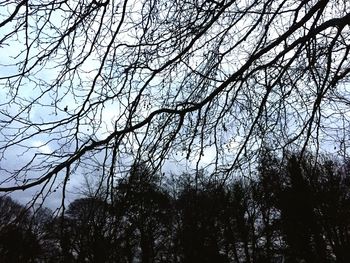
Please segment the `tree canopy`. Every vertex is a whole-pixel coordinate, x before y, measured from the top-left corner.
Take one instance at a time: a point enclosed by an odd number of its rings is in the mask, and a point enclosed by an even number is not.
[[[349,162],[343,162],[333,158],[321,158],[318,165],[314,165],[314,156],[305,157],[299,162],[296,154],[291,154],[285,159],[279,158],[271,153],[267,153],[259,160],[258,171],[255,175],[238,178],[224,185],[220,181],[214,180],[209,172],[203,171],[196,181],[197,174],[186,174],[172,179],[164,177],[160,180],[146,165],[135,166],[125,178],[117,181],[112,195],[114,201],[104,199],[99,196],[83,196],[72,201],[60,217],[52,217],[52,211],[42,208],[40,213],[36,212],[33,219],[29,211],[21,213],[25,208],[7,197],[0,197],[0,215],[4,218],[14,218],[10,221],[0,221],[0,262],[78,262],[159,263],[163,262],[178,263],[214,262],[223,263],[305,262],[310,263],[318,262],[329,263],[338,262],[345,263],[350,261],[350,195]]]
[[[12,1],[0,1],[0,45],[2,56],[0,64],[0,146],[1,170],[0,191],[4,192],[39,187],[38,194],[46,194],[60,188],[65,195],[66,185],[73,174],[99,173],[112,190],[115,176],[123,171],[130,158],[142,159],[158,169],[168,160],[188,162],[195,168],[207,165],[226,179],[246,166],[256,163],[260,147],[266,144],[282,153],[300,147],[303,154],[308,148],[316,152],[333,147],[343,156],[348,156],[349,94],[350,5],[348,0],[249,0],[245,1],[225,0],[221,1],[207,0],[186,1],[150,0],[34,1]]]

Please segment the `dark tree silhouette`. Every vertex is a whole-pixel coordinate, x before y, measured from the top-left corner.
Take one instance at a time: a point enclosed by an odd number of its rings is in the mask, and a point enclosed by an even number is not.
[[[314,261],[321,262],[325,262],[326,258],[326,248],[319,226],[314,209],[316,208],[315,199],[313,195],[311,186],[308,180],[310,178],[305,178],[305,174],[295,156],[292,156],[288,163],[288,173],[289,185],[281,194],[280,198],[281,220],[283,225],[283,229],[286,235],[287,244],[289,245],[290,261],[297,261],[306,260],[306,262],[310,262]]]
[[[40,256],[41,252],[41,248],[38,241],[36,237],[29,229],[25,229],[21,226],[14,225],[10,224],[2,228],[0,232],[0,261],[6,263],[17,262],[21,263],[32,262],[36,262],[36,259]]]
[[[228,200],[228,196],[224,189],[216,185],[209,185],[197,187],[194,185],[186,185],[179,194],[176,204],[177,210],[179,214],[179,220],[177,239],[179,249],[177,252],[178,255],[182,255],[182,262],[227,262],[227,257],[220,251],[223,241],[222,237],[224,229],[222,219]]]
[[[166,262],[181,263],[191,262],[254,263],[277,262],[321,262],[328,263],[349,261],[350,235],[350,192],[349,161],[333,157],[315,156],[308,152],[301,157],[300,152],[290,153],[279,157],[276,151],[266,148],[261,150],[262,156],[259,162],[257,171],[244,177],[224,182],[219,175],[214,176],[205,170],[173,177],[161,175],[143,162],[135,162],[127,175],[114,182],[113,194],[103,193],[101,189],[107,192],[109,188],[97,188],[98,197],[91,196],[79,198],[70,203],[64,214],[53,219],[50,210],[44,208],[29,210],[18,204],[8,197],[1,197],[0,254],[0,262],[107,262],[130,263],[135,262],[150,263]],[[6,223],[5,219],[12,219]]]
[[[0,198],[0,262],[8,263],[15,262],[35,262],[36,259],[41,257],[42,251],[37,235],[34,234],[30,225],[30,215],[26,209],[21,205],[14,201],[10,197],[2,196]]]
[[[66,213],[65,224],[66,229],[67,239],[69,239],[69,249],[73,255],[76,255],[77,262],[109,262],[109,260],[113,255],[111,245],[112,247],[111,236],[111,229],[114,227],[110,225],[110,220],[109,205],[104,201],[97,198],[83,198],[81,199],[76,199],[70,204]]]
[[[315,199],[317,207],[317,216],[318,224],[321,225],[323,235],[326,240],[328,248],[336,257],[338,262],[346,262],[350,260],[349,247],[350,249],[349,228],[350,222],[349,218],[350,208],[350,185],[349,176],[348,161],[342,164],[335,160],[326,160],[322,166],[318,168],[316,172],[318,175],[312,183],[313,189],[316,194]]]
[[[132,245],[133,256],[129,255],[128,258],[132,257],[137,258],[143,263],[148,263],[166,260],[170,257],[169,251],[171,244],[171,226],[172,222],[171,207],[171,201],[169,196],[160,186],[160,181],[157,175],[153,174],[149,167],[143,164],[134,164],[131,169],[129,176],[124,179],[121,179],[116,187],[114,194],[113,207],[114,205],[116,215],[122,218],[122,228],[118,231],[125,232],[123,242],[126,250],[130,250],[130,245]],[[138,247],[140,250],[140,256],[136,252]]]
[[[13,223],[15,224],[24,221],[23,225],[24,224],[27,223],[29,213],[25,210],[23,206],[13,200],[11,197],[7,196],[0,196],[0,229],[6,225],[9,224]]]
[[[259,162],[258,177],[255,182],[251,182],[253,200],[258,208],[258,219],[260,219],[257,234],[260,238],[260,243],[264,245],[259,247],[258,257],[260,257],[259,262],[269,262],[274,255],[282,254],[281,236],[280,219],[281,213],[279,209],[279,200],[281,192],[285,184],[285,170],[282,161],[272,154],[268,149],[264,149]]]
[[[257,201],[261,210],[270,209],[273,213],[273,230],[283,242],[274,242],[280,244],[274,254],[282,254],[289,263],[303,260],[307,262],[335,262],[346,262],[349,258],[347,252],[348,244],[347,239],[337,238],[338,234],[345,237],[349,235],[349,230],[340,226],[349,226],[348,221],[344,215],[348,210],[347,203],[350,189],[348,181],[349,175],[347,168],[346,161],[342,163],[338,161],[323,157],[315,159],[311,154],[300,159],[294,154],[290,154],[286,163],[271,155],[262,160],[258,183]],[[274,159],[275,165],[268,161]]]

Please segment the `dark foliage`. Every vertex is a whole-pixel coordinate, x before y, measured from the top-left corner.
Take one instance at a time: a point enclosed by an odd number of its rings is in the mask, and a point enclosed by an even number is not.
[[[13,218],[7,225],[2,219],[0,230],[0,240],[1,262],[114,262],[129,263],[177,262],[181,263],[200,262],[258,262],[350,262],[350,192],[349,163],[329,159],[317,160],[310,155],[299,160],[297,156],[292,154],[283,160],[266,151],[259,164],[257,175],[233,180],[229,183],[223,184],[204,172],[194,175],[186,174],[165,184],[161,178],[145,165],[134,165],[127,177],[119,180],[115,186],[112,200],[95,197],[83,197],[72,202],[63,216],[54,220],[45,209],[33,216],[24,212],[24,208],[7,197],[1,197],[2,218]]]

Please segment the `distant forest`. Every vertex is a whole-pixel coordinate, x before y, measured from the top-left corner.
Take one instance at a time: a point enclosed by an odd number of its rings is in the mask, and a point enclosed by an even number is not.
[[[312,154],[301,159],[294,153],[282,159],[267,150],[257,165],[258,169],[242,177],[223,182],[205,170],[192,174],[183,174],[177,177],[154,172],[145,164],[135,164],[128,175],[115,183],[114,192],[107,194],[102,192],[74,200],[61,215],[53,217],[50,209],[42,207],[33,213],[7,196],[0,197],[0,262],[118,262],[122,263],[181,262],[187,263],[198,262],[206,263],[247,262],[350,262],[350,162],[332,157],[315,158]],[[108,200],[103,196],[111,196]]]

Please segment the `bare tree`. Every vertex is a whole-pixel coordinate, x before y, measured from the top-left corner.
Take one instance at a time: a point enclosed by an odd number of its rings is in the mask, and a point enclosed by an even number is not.
[[[131,156],[152,162],[155,168],[161,167],[167,159],[185,160],[198,169],[202,165],[210,165],[227,179],[245,165],[253,163],[261,145],[267,143],[273,148],[283,151],[298,146],[319,151],[333,145],[344,157],[348,154],[347,131],[349,127],[349,97],[348,83],[350,70],[348,56],[350,45],[350,3],[345,0],[254,0],[240,1],[228,0],[218,1],[206,0],[186,1],[146,0],[139,1],[97,0],[86,1],[55,0],[26,1],[0,1],[0,45],[2,53],[0,75],[1,94],[0,115],[1,192],[36,188],[36,198],[43,197],[57,188],[62,190],[64,198],[67,182],[75,174],[99,172],[112,190],[115,176]]]

